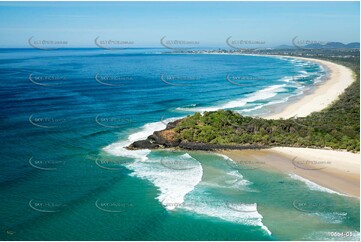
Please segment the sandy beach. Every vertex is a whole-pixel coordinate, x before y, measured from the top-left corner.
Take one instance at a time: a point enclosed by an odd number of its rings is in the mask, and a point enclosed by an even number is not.
[[[272,169],[289,174],[295,174],[311,181],[321,186],[346,195],[356,197],[360,197],[360,154],[341,151],[319,149],[301,148],[281,147],[269,148],[271,149],[257,150],[222,151],[218,152],[225,155],[237,162],[246,161],[255,162],[258,164],[265,164],[258,168],[265,169]],[[340,65],[326,61],[316,59],[296,57],[291,57],[319,63],[329,70],[329,78],[312,92],[289,104],[280,111],[264,117],[269,119],[290,118],[295,116],[304,117],[314,112],[320,111],[334,102],[355,79],[353,73],[350,69]]]
[[[219,153],[227,156],[236,162],[247,162],[247,164],[254,164],[258,168],[279,171],[288,174],[295,174],[313,182],[321,186],[342,194],[349,196],[356,197],[360,197],[360,162],[360,154],[350,153],[350,152],[327,150],[304,148],[276,147],[275,148],[260,150],[246,150],[220,151]]]
[[[299,99],[292,102],[287,105],[281,110],[278,113],[277,111],[265,116],[264,118],[271,119],[277,119],[282,118],[287,119],[295,116],[300,117],[304,117],[314,112],[320,111],[330,105],[333,101],[337,100],[338,96],[343,93],[346,88],[351,85],[354,80],[354,75],[351,69],[344,66],[327,61],[310,58],[296,57],[290,57],[318,63],[325,67],[329,70],[329,76],[327,80],[321,85],[317,87],[314,91],[303,96]]]
[[[328,61],[312,58],[300,57],[294,56],[272,55],[246,54],[212,53],[207,53],[205,54],[224,55],[245,55],[254,56],[273,57],[290,58],[313,62],[322,65],[328,72],[328,78],[318,86],[311,92],[306,93],[297,99],[285,104],[281,106],[278,103],[277,106],[271,107],[272,111],[270,114],[264,115],[261,117],[268,119],[278,119],[282,118],[285,119],[295,117],[303,117],[307,116],[313,112],[317,112],[322,110],[332,104],[345,90],[348,87],[355,81],[355,76],[352,70],[344,66]]]

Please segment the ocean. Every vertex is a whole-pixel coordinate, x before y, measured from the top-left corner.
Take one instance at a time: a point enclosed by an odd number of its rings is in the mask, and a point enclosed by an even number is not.
[[[128,150],[124,147],[137,140],[144,139],[155,131],[163,129],[168,122],[194,113],[224,109],[234,110],[244,115],[259,116],[270,113],[275,105],[282,105],[299,97],[324,81],[328,70],[312,62],[283,57],[197,54],[175,54],[157,49],[133,49],[108,51],[99,49],[68,49],[44,51],[33,49],[0,49],[1,153],[0,186],[0,240],[343,240],[359,240],[359,200],[335,193],[293,174],[286,174],[260,169],[246,169],[227,157],[209,152],[163,150]],[[338,236],[342,231],[347,236]]]

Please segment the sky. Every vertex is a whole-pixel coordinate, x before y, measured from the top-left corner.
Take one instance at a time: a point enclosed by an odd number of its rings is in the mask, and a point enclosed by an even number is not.
[[[134,41],[134,47],[161,47],[160,39],[165,36],[169,40],[198,41],[200,46],[219,47],[225,47],[227,38],[231,37],[235,40],[259,41],[263,43],[266,48],[283,44],[292,45],[292,40],[296,35],[298,39],[320,42],[340,41],[344,43],[359,42],[360,34],[360,10],[359,2],[101,2],[0,2],[0,48],[17,47],[29,47],[28,41],[30,37],[42,40],[67,41],[68,47],[96,47],[93,40],[97,37],[103,39],[113,40]]]

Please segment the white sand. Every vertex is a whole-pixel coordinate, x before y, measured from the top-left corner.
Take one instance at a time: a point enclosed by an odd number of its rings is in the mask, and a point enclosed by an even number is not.
[[[303,148],[279,147],[274,148],[258,150],[225,150],[217,152],[228,156],[235,161],[242,161],[246,160],[259,162],[265,164],[259,168],[273,169],[290,174],[295,174],[314,182],[319,185],[335,191],[339,193],[355,197],[360,197],[360,153],[354,153],[343,151]],[[351,69],[344,66],[327,61],[312,58],[272,55],[275,56],[292,58],[315,62],[322,65],[328,69],[329,73],[328,79],[325,81],[312,92],[305,95],[291,103],[285,105],[284,109],[279,112],[275,111],[271,114],[264,116],[264,118],[271,119],[285,119],[293,117],[304,117],[314,112],[320,111],[331,105],[355,80],[355,76]],[[213,54],[224,54],[222,53],[210,53]],[[271,55],[260,55],[263,56],[273,56]]]
[[[327,61],[310,58],[294,57],[290,57],[314,62],[318,63],[326,67],[329,71],[329,78],[321,85],[316,88],[312,93],[304,95],[301,99],[291,103],[284,108],[281,112],[268,115],[265,116],[265,118],[270,119],[278,119],[282,118],[287,119],[295,116],[300,117],[304,117],[314,112],[320,111],[325,108],[332,104],[337,99],[340,94],[342,94],[347,87],[350,86],[355,79],[352,70],[346,67]]]
[[[203,54],[226,55],[241,55],[258,56],[271,57],[273,56],[291,58],[314,62],[320,64],[328,69],[329,73],[328,79],[319,86],[313,92],[306,94],[299,99],[289,104],[285,105],[284,109],[279,112],[273,110],[272,114],[265,115],[263,118],[270,119],[278,119],[282,118],[285,119],[295,117],[303,117],[307,116],[313,112],[318,112],[332,104],[345,89],[352,84],[355,79],[355,76],[351,69],[341,65],[328,61],[311,58],[293,56],[275,55],[244,54],[236,53],[205,53]]]
[[[330,189],[339,193],[354,197],[360,197],[360,154],[353,153],[342,151],[302,148],[280,147],[258,150],[228,150],[220,151],[219,153],[226,155],[235,161],[251,161],[258,162],[260,169],[275,170],[289,174],[295,174],[311,181],[323,187]]]
[[[281,154],[291,157],[301,157],[306,160],[329,161],[329,163],[327,163],[327,167],[337,169],[341,171],[346,173],[360,175],[360,153],[353,153],[344,151],[330,150],[317,149],[307,148],[279,147],[275,147],[270,149],[275,152]]]
[[[287,173],[293,173],[310,180],[321,186],[328,188],[343,194],[356,197],[360,197],[360,154],[333,150],[302,148],[280,147],[261,150],[243,150],[221,151],[220,153],[224,154],[235,160],[252,160],[265,162],[264,168],[275,169]],[[271,114],[263,117],[269,119],[287,119],[295,116],[300,117],[304,117],[314,112],[318,112],[332,104],[352,83],[355,79],[353,72],[349,68],[327,61],[309,58],[296,57],[287,56],[287,57],[300,59],[318,63],[326,67],[329,71],[329,78],[321,85],[317,87],[314,91],[287,105],[282,111]]]

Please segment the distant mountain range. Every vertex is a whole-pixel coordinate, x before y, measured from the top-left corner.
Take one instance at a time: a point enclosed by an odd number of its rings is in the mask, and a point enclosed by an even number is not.
[[[359,49],[360,47],[360,43],[358,42],[354,42],[346,44],[344,44],[340,42],[329,42],[325,44],[315,43],[316,44],[301,45],[281,45],[274,48],[277,49],[297,49],[295,48],[304,49]]]

